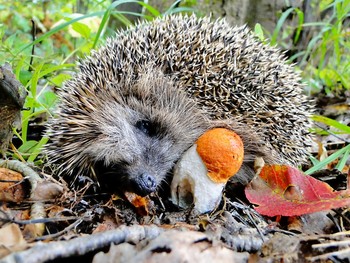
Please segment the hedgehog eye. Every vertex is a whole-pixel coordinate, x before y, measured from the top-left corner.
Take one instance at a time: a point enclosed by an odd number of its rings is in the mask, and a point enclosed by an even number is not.
[[[152,137],[156,135],[156,131],[155,127],[150,121],[146,120],[140,120],[136,122],[135,126],[141,131],[145,134]]]

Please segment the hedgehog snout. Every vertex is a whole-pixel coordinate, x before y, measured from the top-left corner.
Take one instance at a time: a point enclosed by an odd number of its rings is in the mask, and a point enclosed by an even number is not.
[[[102,187],[109,192],[122,192],[126,191],[135,193],[141,196],[145,196],[157,190],[157,188],[162,180],[163,177],[159,174],[160,171],[155,170],[150,167],[144,163],[140,163],[139,161],[132,163],[121,161],[111,164],[105,165],[104,161],[99,161],[94,163],[94,168],[99,182]]]
[[[140,174],[133,179],[132,179],[130,183],[132,188],[135,193],[141,196],[145,196],[155,191],[158,185],[155,177],[149,173],[148,172],[144,172]]]

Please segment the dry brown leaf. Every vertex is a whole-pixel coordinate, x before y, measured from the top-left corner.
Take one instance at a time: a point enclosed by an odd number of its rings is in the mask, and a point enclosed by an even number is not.
[[[300,248],[300,240],[297,236],[289,235],[282,233],[277,233],[271,237],[267,242],[265,242],[261,250],[263,257],[266,261],[264,262],[270,262],[268,261],[275,262],[298,262],[299,257],[298,252]]]
[[[151,206],[150,199],[146,196],[147,197],[142,197],[134,193],[130,192],[124,192],[125,196],[130,203],[135,207],[136,211],[139,215],[145,216],[149,214],[149,207]]]
[[[3,181],[10,181],[8,182],[0,182],[0,201],[11,202],[19,202],[23,201],[26,195],[26,194],[23,183],[18,183],[23,180],[23,176],[19,173],[6,168],[0,168],[0,180]]]
[[[45,180],[46,181],[39,182],[35,188],[36,189],[32,189],[31,200],[35,201],[39,201],[53,199],[58,197],[62,195],[64,190],[63,187],[55,183],[50,182]]]
[[[296,216],[290,216],[292,217],[288,217],[288,224],[287,229],[290,231],[301,233],[302,231],[303,222],[302,221],[300,217]]]
[[[50,218],[61,217],[63,216],[62,213],[65,209],[64,207],[56,205],[52,205],[54,206],[50,206],[47,210],[47,217]]]
[[[32,239],[42,235],[42,224],[27,224],[29,225],[25,225],[23,231],[23,236],[27,239]],[[40,227],[37,227],[38,226]]]
[[[18,225],[14,223],[3,226],[0,230],[0,258],[4,257],[4,256],[9,254],[14,251],[18,251],[23,249],[27,244],[23,237],[20,229]]]
[[[105,215],[103,219],[103,223],[99,224],[93,232],[93,234],[96,233],[100,232],[104,232],[108,230],[116,229],[118,226],[117,222],[116,222],[115,218],[113,218],[107,215]]]

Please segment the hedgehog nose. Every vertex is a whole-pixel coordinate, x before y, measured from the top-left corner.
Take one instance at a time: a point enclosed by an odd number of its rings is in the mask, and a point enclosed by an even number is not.
[[[145,196],[155,191],[157,187],[157,183],[154,176],[146,172],[139,175],[136,180],[136,187],[135,192],[140,195],[143,196]]]

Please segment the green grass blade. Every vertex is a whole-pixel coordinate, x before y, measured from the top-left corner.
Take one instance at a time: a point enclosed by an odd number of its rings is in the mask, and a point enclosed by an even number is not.
[[[298,41],[303,28],[304,18],[304,14],[299,8],[295,8],[296,14],[297,12],[298,20],[298,25],[296,29],[295,35],[293,41],[295,43],[299,42]]]
[[[339,170],[340,171],[342,171],[346,164],[350,155],[350,148],[346,151],[345,152],[342,158],[340,159],[335,168]]]
[[[305,23],[304,22],[303,27],[327,27],[325,26],[329,27],[330,25],[330,23],[326,22],[307,22],[309,23]]]
[[[337,121],[324,116],[316,115],[315,115],[311,118],[315,121],[320,122],[338,129],[346,133],[350,134],[350,127],[341,123],[340,123]]]
[[[328,164],[332,162],[337,159],[348,151],[350,150],[350,144],[345,147],[339,150],[323,160],[324,161],[321,161],[317,164],[311,168],[306,171],[305,174],[309,175],[323,168]]]
[[[124,14],[129,14],[133,15],[137,13],[129,12],[111,12],[111,14],[126,26],[129,27],[133,24]]]
[[[114,9],[118,6],[125,3],[139,3],[139,1],[133,0],[120,0],[113,2],[103,13],[103,17],[99,28],[96,35],[92,48],[96,48],[98,42],[102,35],[104,29],[107,25],[113,9]]]
[[[138,3],[146,9],[153,15],[151,16],[157,17],[161,15],[162,14],[158,11],[160,10],[158,10],[152,6],[144,2],[140,1]]]
[[[35,101],[37,86],[39,78],[39,75],[43,66],[42,62],[35,70],[31,80],[30,83],[30,97],[28,96],[25,103],[24,107],[30,109],[28,110],[23,110],[22,113],[22,138],[24,144],[27,140],[27,136],[29,123],[30,117],[34,111],[35,105]]]
[[[277,40],[278,36],[279,35],[283,25],[285,22],[285,21],[287,18],[295,9],[294,7],[290,7],[290,8],[283,12],[277,23],[277,24],[273,32],[272,37],[270,42],[270,46],[271,44],[273,46],[277,44]]]
[[[20,139],[23,144],[23,140],[21,134],[19,134],[17,130],[14,128],[12,128],[12,130],[14,134],[15,135]]]
[[[171,12],[181,1],[182,0],[178,0],[174,2],[163,14],[163,16],[165,16],[171,14]]]
[[[309,158],[312,163],[313,166],[317,165],[317,164],[321,162],[313,156],[310,155]]]
[[[170,11],[166,13],[169,14],[173,14],[178,13],[187,12],[191,13],[195,11],[196,10],[190,7],[177,7],[175,8],[174,8],[170,10],[168,10]]]

